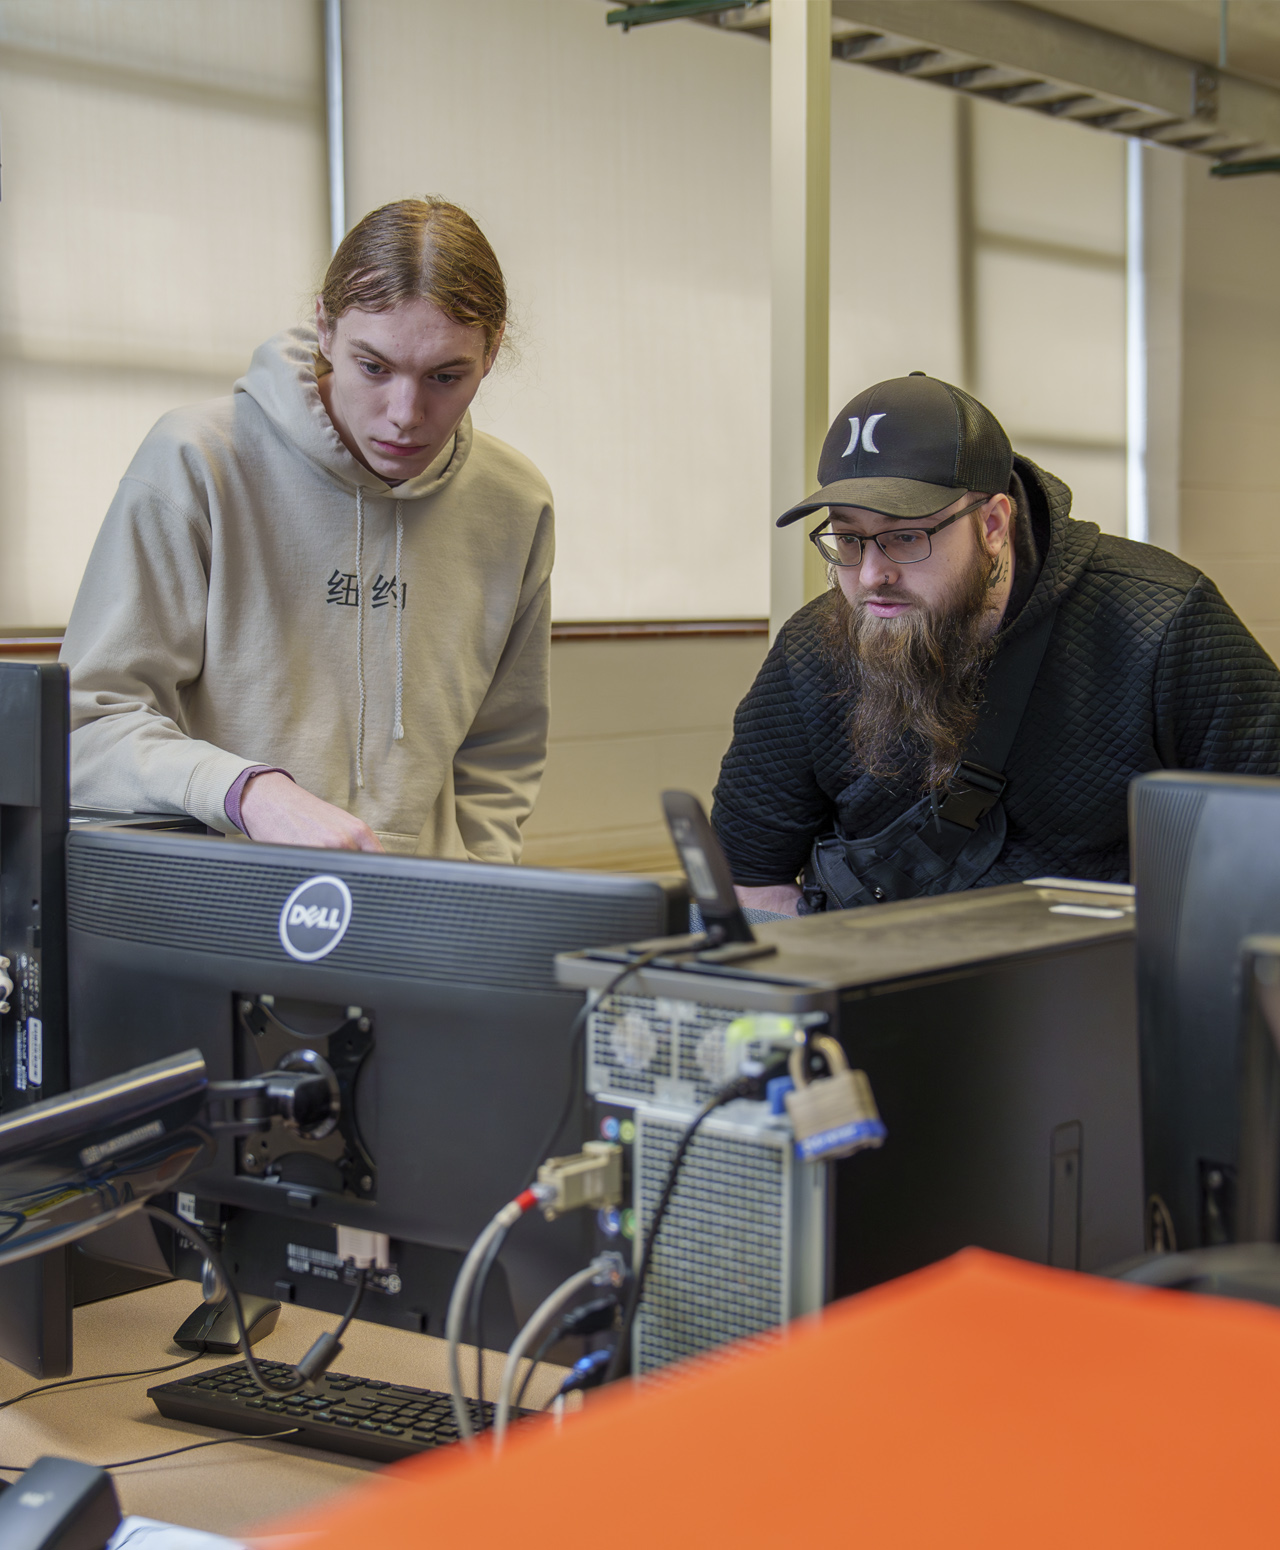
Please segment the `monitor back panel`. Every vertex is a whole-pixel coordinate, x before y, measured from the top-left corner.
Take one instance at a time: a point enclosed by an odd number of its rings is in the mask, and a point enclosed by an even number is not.
[[[58,665],[0,663],[0,954],[9,959],[14,988],[8,1013],[0,1013],[0,1110],[9,1111],[65,1090],[67,1078],[64,848],[68,824],[68,695],[66,670]]]
[[[559,874],[395,858],[324,855],[177,836],[85,831],[71,837],[68,868],[71,939],[72,1077],[76,1086],[185,1048],[200,1048],[215,1079],[256,1074],[290,1047],[318,1049],[337,1067],[343,1038],[364,1046],[346,1050],[353,1124],[347,1136],[304,1145],[276,1135],[266,1167],[259,1138],[221,1141],[217,1161],[190,1183],[199,1196],[288,1218],[365,1227],[413,1244],[464,1251],[496,1210],[528,1183],[570,1086],[570,1028],[582,996],[555,986],[553,959],[566,945],[659,935],[680,907],[680,896],[657,881]],[[335,947],[317,962],[298,961],[282,945],[280,913],[298,886],[321,874],[341,877],[351,896],[350,924]],[[518,1312],[580,1264],[586,1243],[584,1223],[567,1218],[514,1237],[505,1261]],[[579,1144],[581,1111],[561,1138],[563,1150]]]
[[[64,847],[68,821],[68,694],[66,670],[57,664],[0,663],[0,955],[8,959],[14,987],[7,1012],[0,1012],[0,1111],[11,1112],[64,1090],[67,1084]],[[64,1376],[71,1370],[72,1300],[66,1250],[0,1269],[0,1357],[41,1379]]]
[[[1152,1234],[1164,1248],[1191,1249],[1233,1241],[1237,1236],[1236,1177],[1240,1139],[1241,1026],[1244,1007],[1240,944],[1251,934],[1280,932],[1280,869],[1274,861],[1280,840],[1280,780],[1167,771],[1135,780],[1130,794],[1133,871],[1138,893],[1138,954],[1146,1185]]]

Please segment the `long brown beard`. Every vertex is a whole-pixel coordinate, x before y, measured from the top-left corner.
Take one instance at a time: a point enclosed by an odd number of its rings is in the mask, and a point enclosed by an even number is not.
[[[989,565],[985,553],[977,548],[973,565],[944,606],[932,611],[917,605],[895,619],[877,619],[861,605],[851,605],[837,587],[833,591],[823,630],[822,647],[836,678],[838,696],[847,706],[847,732],[855,761],[868,773],[883,780],[911,774],[925,791],[945,786],[954,774],[976,723],[986,671],[994,648],[987,617]]]

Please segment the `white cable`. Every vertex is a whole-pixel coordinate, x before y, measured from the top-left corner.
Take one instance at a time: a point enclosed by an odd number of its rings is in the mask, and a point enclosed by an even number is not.
[[[392,599],[395,613],[396,678],[393,741],[401,741],[404,737],[403,714],[403,693],[404,667],[402,633],[403,604],[407,595],[407,588],[402,578],[403,518],[401,503],[397,499],[395,506],[396,534],[395,567],[394,583],[398,593]]]
[[[595,1259],[589,1266],[567,1279],[548,1296],[534,1313],[517,1336],[508,1353],[495,1412],[494,1425],[495,1452],[501,1447],[508,1421],[519,1364],[547,1324],[587,1284],[619,1283],[624,1272],[623,1262],[616,1253],[606,1252]]]
[[[448,1369],[454,1416],[460,1438],[471,1441],[473,1433],[462,1389],[459,1354],[463,1323],[477,1271],[493,1241],[507,1232],[527,1211],[554,1192],[543,1186],[534,1185],[499,1210],[474,1242],[458,1274],[451,1297],[446,1322],[446,1336],[448,1343]]]
[[[366,691],[363,655],[363,626],[365,599],[362,558],[364,529],[364,511],[363,486],[356,484],[356,511],[357,525],[356,542],[357,655],[357,670],[359,701],[356,759],[357,788],[364,789],[363,757],[366,701]]]
[[[592,1265],[570,1277],[546,1298],[519,1333],[509,1351],[504,1368],[494,1421],[495,1450],[501,1447],[507,1425],[518,1365],[537,1336],[553,1316],[580,1290],[595,1278],[598,1269]]]
[[[460,1269],[451,1297],[446,1321],[447,1355],[451,1397],[456,1425],[461,1439],[470,1440],[473,1434],[462,1389],[459,1356],[462,1327],[473,1281],[480,1262],[493,1240],[506,1232],[523,1213],[515,1201],[504,1206],[477,1238]]]

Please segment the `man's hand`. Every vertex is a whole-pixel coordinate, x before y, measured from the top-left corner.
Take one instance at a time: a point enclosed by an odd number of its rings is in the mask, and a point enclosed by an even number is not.
[[[372,852],[381,852],[383,848],[376,835],[366,823],[305,790],[283,773],[270,772],[250,777],[241,794],[240,814],[245,833],[255,841],[313,847]]]
[[[740,905],[784,915],[798,916],[798,905],[801,895],[799,884],[790,883],[760,887],[749,887],[735,886],[735,891]]]

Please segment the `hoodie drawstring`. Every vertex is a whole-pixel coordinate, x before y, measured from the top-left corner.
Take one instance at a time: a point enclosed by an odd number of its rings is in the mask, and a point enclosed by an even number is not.
[[[402,556],[403,522],[401,505],[398,499],[395,503],[396,537],[395,570],[395,585],[399,590],[399,596],[394,598],[395,616],[396,670],[394,728],[393,739],[397,742],[404,739],[404,731],[402,718],[404,665],[402,642],[402,611],[406,589],[402,576]]]
[[[357,484],[356,491],[357,672],[359,701],[356,760],[357,789],[364,788],[363,753],[367,698],[363,648],[365,597],[363,565],[364,509],[363,487]],[[402,611],[406,588],[402,579],[403,532],[404,528],[401,504],[397,499],[395,503],[396,541],[394,583],[400,594],[392,599],[395,611],[396,681],[393,741],[399,742],[404,739],[403,710],[404,657],[403,652]]]
[[[364,517],[363,486],[356,484],[356,514],[357,648],[357,669],[359,700],[356,768],[358,789],[364,789],[363,767],[363,749],[366,703],[366,690],[363,657],[363,622],[365,602],[365,593],[362,564]]]

